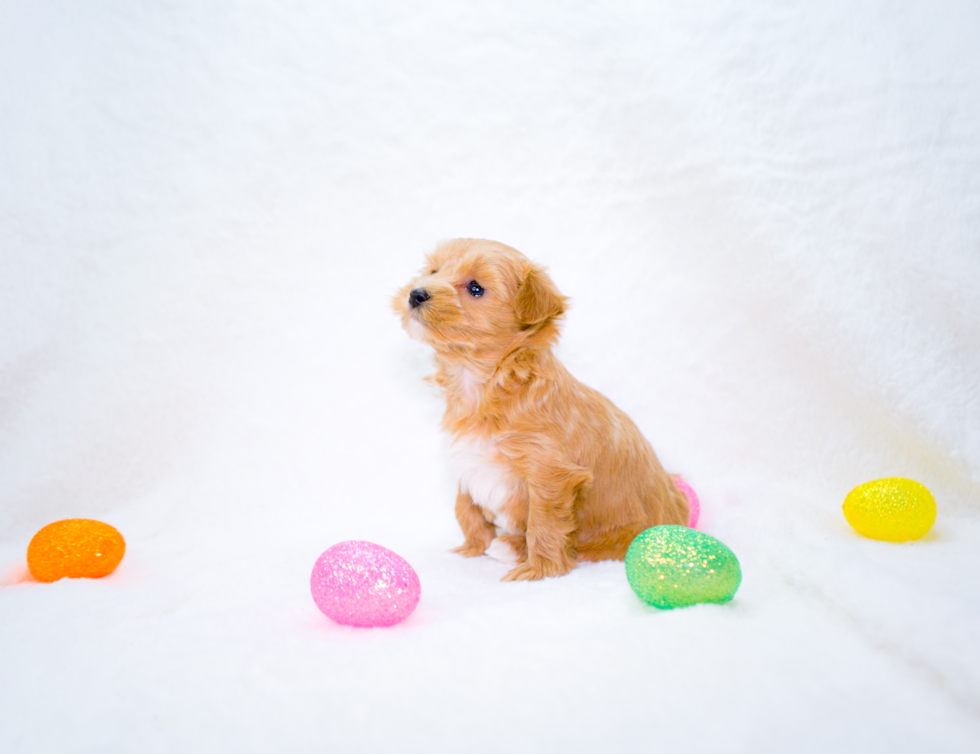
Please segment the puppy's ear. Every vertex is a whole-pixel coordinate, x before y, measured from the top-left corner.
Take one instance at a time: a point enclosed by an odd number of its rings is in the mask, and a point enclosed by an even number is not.
[[[564,313],[566,301],[549,277],[542,268],[530,264],[520,284],[515,303],[515,311],[518,319],[522,324],[527,326],[543,322],[550,318],[557,317]]]

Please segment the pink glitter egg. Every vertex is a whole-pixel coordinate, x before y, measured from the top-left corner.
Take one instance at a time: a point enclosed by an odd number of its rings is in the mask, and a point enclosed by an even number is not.
[[[675,485],[687,498],[689,505],[689,520],[688,527],[693,529],[697,526],[700,510],[700,505],[698,497],[694,490],[685,480],[680,477],[672,477]]]
[[[320,610],[337,623],[360,627],[381,627],[394,625],[408,617],[415,609],[420,599],[421,589],[417,574],[409,563],[392,551],[373,543],[361,541],[345,541],[332,546],[322,553],[314,565],[310,582],[313,599]]]

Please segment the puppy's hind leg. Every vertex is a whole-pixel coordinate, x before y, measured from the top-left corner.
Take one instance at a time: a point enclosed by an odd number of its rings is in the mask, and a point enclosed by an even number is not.
[[[496,530],[492,523],[487,521],[482,509],[473,502],[469,494],[461,490],[458,494],[455,509],[457,519],[465,537],[465,543],[451,551],[467,557],[477,557],[483,555],[496,535]]]

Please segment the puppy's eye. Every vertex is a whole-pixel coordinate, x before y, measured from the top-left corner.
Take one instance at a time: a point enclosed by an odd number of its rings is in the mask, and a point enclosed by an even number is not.
[[[481,286],[475,281],[470,281],[467,288],[473,297],[479,297],[483,295],[485,291],[483,287]]]
[[[439,269],[431,269],[429,274],[432,275],[437,274],[438,270]]]

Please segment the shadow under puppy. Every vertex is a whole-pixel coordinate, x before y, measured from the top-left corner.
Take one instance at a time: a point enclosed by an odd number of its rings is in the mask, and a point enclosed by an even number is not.
[[[456,239],[437,247],[418,276],[397,294],[393,302],[409,335],[434,347],[437,370],[431,378],[444,390],[447,406],[442,425],[450,435],[452,460],[460,481],[455,511],[466,541],[453,551],[469,557],[485,554],[516,565],[503,580],[532,580],[567,574],[580,561],[623,559],[635,535],[658,524],[687,524],[689,506],[634,423],[605,397],[575,379],[551,352],[567,302],[544,271],[513,248],[489,240]]]

